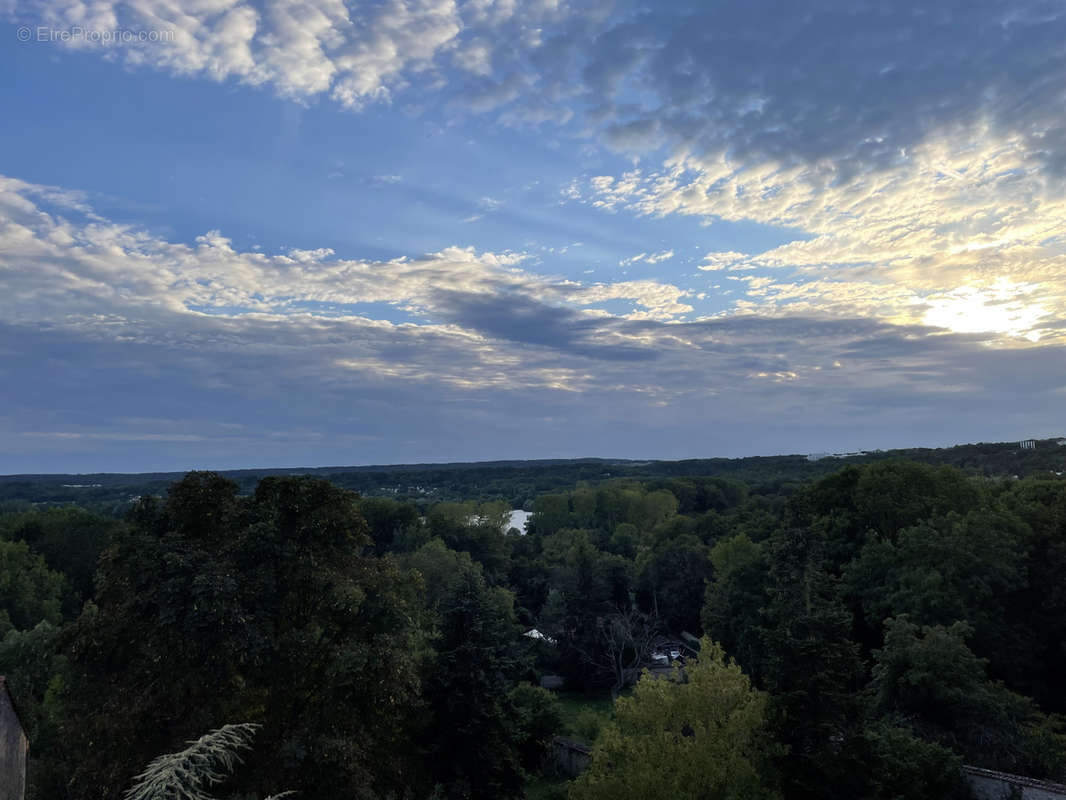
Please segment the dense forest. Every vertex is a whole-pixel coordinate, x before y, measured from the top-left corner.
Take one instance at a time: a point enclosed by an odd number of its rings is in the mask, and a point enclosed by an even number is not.
[[[582,482],[595,483],[618,478],[645,480],[666,477],[720,477],[738,480],[762,492],[787,493],[806,483],[839,470],[844,465],[860,465],[885,460],[905,459],[932,465],[951,466],[988,477],[1018,477],[1066,474],[1066,439],[1033,440],[1033,448],[1022,448],[1019,442],[966,444],[945,448],[896,449],[849,454],[789,455],[659,461],[641,461],[614,459],[580,459],[373,466],[235,470],[219,472],[239,485],[241,493],[250,494],[263,477],[310,474],[364,495],[389,497],[416,503],[424,511],[427,506],[440,501],[500,500],[530,511],[535,498],[543,493],[565,491]],[[16,509],[51,504],[74,504],[118,516],[143,494],[162,494],[185,473],[12,475],[0,476],[0,508]]]
[[[963,763],[1058,781],[1066,776],[1066,480],[1059,475],[1066,448],[1047,440],[1031,451],[996,444],[910,453],[910,460],[873,454],[848,461],[800,458],[686,462],[570,462],[454,468],[433,482],[429,468],[387,473],[396,485],[434,489],[415,496],[313,475],[228,476],[197,471],[127,502],[119,494],[87,497],[84,507],[14,491],[15,484],[40,492],[45,479],[6,482],[8,508],[0,517],[0,660],[31,741],[29,799],[116,800],[156,779],[181,758],[208,765],[219,781],[187,796],[262,799],[291,789],[308,798],[516,798],[520,797],[967,798]],[[562,734],[592,746],[591,765],[573,781],[544,774],[553,736]],[[532,512],[526,532],[506,528],[510,510],[525,504]],[[540,688],[548,675],[562,679],[562,691]],[[105,488],[144,485],[125,478]]]

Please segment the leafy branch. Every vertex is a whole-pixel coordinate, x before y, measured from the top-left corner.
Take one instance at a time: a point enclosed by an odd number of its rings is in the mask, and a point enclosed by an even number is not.
[[[203,789],[222,783],[241,761],[240,751],[250,749],[252,739],[261,725],[250,723],[225,725],[189,743],[188,747],[180,752],[162,755],[151,761],[145,770],[134,778],[134,786],[125,794],[125,800],[215,800]],[[277,800],[295,793],[288,791],[269,797],[265,800]]]

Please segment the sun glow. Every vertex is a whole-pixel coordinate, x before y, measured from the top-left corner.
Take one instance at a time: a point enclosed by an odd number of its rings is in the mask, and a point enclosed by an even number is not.
[[[963,286],[947,292],[925,297],[920,302],[927,307],[922,320],[927,325],[944,328],[957,333],[992,333],[1025,338],[1032,342],[1040,341],[1040,324],[1049,314],[1047,307],[1031,298],[1038,286],[1031,284],[1020,284],[1003,279],[987,287]]]

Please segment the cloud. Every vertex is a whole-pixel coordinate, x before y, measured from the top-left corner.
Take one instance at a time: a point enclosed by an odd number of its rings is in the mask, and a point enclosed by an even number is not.
[[[344,107],[358,109],[377,101],[389,101],[395,92],[438,71],[445,54],[465,72],[486,76],[493,57],[487,36],[503,25],[519,25],[525,20],[559,13],[532,5],[527,13],[492,14],[474,2],[462,10],[454,0],[392,0],[352,7],[340,0],[278,0],[262,6],[238,0],[179,5],[159,0],[81,3],[60,1],[20,3],[11,14],[17,20],[65,32],[88,31],[97,35],[68,36],[58,46],[97,51],[133,66],[148,66],[182,75],[200,76],[219,81],[233,80],[252,86],[270,85],[282,97],[303,100],[325,94]],[[116,43],[98,34],[122,30],[153,34],[144,41],[138,36]]]
[[[0,177],[1,365],[8,389],[0,448],[27,463],[40,450],[74,442],[90,458],[110,441],[192,454],[320,463],[325,446],[337,462],[494,456],[493,443],[516,442],[509,456],[588,453],[673,456],[839,448],[900,445],[1061,433],[1059,409],[1066,387],[1066,132],[1060,123],[1066,110],[1066,10],[1044,3],[895,4],[890,8],[850,3],[676,3],[666,9],[619,0],[586,3],[398,0],[356,6],[337,0],[173,4],[156,0],[23,3],[8,12],[21,22],[96,30],[172,30],[174,41],[110,44],[77,39],[57,46],[94,50],[127,66],[258,87],[304,103],[321,97],[354,111],[407,96],[415,106],[478,116],[479,124],[561,126],[583,146],[591,176],[560,183],[560,202],[584,203],[619,217],[633,214],[774,227],[785,244],[768,249],[718,235],[702,263],[708,290],[658,281],[579,282],[541,273],[522,252],[457,246],[385,261],[305,243],[281,253],[242,250],[221,230],[180,242],[102,217],[85,194]],[[709,293],[735,301],[702,320],[692,306]],[[629,152],[633,168],[615,173],[597,145]],[[681,243],[621,263],[665,263]],[[499,206],[488,196],[471,210],[475,220]],[[481,450],[460,451],[458,440],[481,442]],[[381,173],[372,183],[394,183],[400,176]]]
[[[86,215],[86,207],[62,192],[0,177],[0,264],[8,271],[10,291],[0,304],[5,319],[14,323],[46,323],[101,331],[123,326],[131,336],[143,320],[145,331],[153,330],[152,318],[177,317],[193,329],[207,317],[217,320],[254,320],[278,322],[294,319],[345,318],[356,327],[377,324],[365,317],[366,304],[387,304],[414,315],[426,327],[456,324],[471,330],[485,329],[502,338],[514,337],[507,329],[509,315],[516,331],[527,320],[530,332],[523,339],[551,346],[572,345],[587,354],[630,353],[614,332],[604,331],[602,349],[593,340],[601,333],[584,326],[581,307],[607,297],[602,286],[587,287],[520,269],[525,256],[518,253],[479,253],[471,248],[452,247],[430,255],[379,262],[338,258],[330,248],[295,248],[276,255],[234,249],[232,242],[219,231],[210,231],[189,244],[169,242],[139,230]],[[632,301],[666,319],[690,309],[676,302],[680,289],[653,281],[613,284],[609,296]],[[480,203],[486,209],[498,207],[499,202],[487,196]],[[44,207],[59,202],[62,215]]]
[[[703,260],[705,263],[698,268],[704,271],[718,271],[733,267],[733,265],[744,262],[747,257],[744,253],[733,251],[714,251],[707,254]]]
[[[674,257],[674,251],[672,249],[656,252],[658,253],[645,253],[643,252],[629,258],[619,261],[619,266],[627,266],[635,263],[642,262],[650,264],[654,264],[669,260]]]
[[[590,34],[587,19],[581,49],[566,49],[567,33],[561,33],[555,56],[579,75],[609,145],[645,151],[663,143],[702,159],[723,154],[731,161],[776,163],[787,167],[830,163],[846,178],[867,170],[889,168],[904,154],[933,136],[966,135],[971,128],[987,126],[997,138],[1016,138],[1025,155],[1060,171],[1066,164],[1066,136],[1058,122],[1064,105],[1062,40],[1066,35],[1066,12],[1062,7],[1038,2],[1009,4],[994,0],[962,4],[895,3],[891,9],[842,1],[820,3],[816,9],[781,0],[757,3],[674,3],[668,11],[633,6],[630,14],[615,12]],[[543,47],[554,48],[549,36]]]
[[[991,0],[936,5],[909,0],[885,7],[832,0],[813,9],[785,0],[672,3],[668,9],[619,0],[580,3],[467,0],[394,0],[351,6],[340,0],[277,0],[264,6],[238,0],[178,5],[160,0],[29,1],[8,12],[17,21],[60,29],[169,31],[172,41],[105,43],[80,37],[55,46],[94,50],[132,65],[274,89],[281,96],[302,100],[327,95],[344,107],[358,109],[406,91],[425,92],[511,125],[569,124],[615,148],[645,153],[667,146],[675,157],[822,169],[825,185],[893,166],[932,139],[967,138],[973,129],[987,129],[995,139],[1014,141],[1022,158],[1061,175],[1066,168],[1066,131],[1060,123],[1064,110],[1066,9],[1056,3]]]
[[[216,466],[256,463],[358,463],[435,458],[490,458],[507,442],[507,457],[578,453],[673,456],[751,452],[756,443],[772,452],[820,449],[803,443],[859,436],[856,447],[1012,436],[1055,426],[1058,394],[1066,390],[1066,351],[1051,338],[1022,348],[988,348],[985,336],[867,318],[739,313],[695,322],[684,290],[655,280],[584,284],[530,271],[522,254],[455,247],[422,256],[382,261],[354,259],[314,245],[275,254],[239,250],[219,231],[186,244],[98,217],[82,196],[6,178],[0,183],[0,269],[6,289],[0,300],[0,371],[9,378],[0,441],[15,472],[64,452],[65,464],[96,464],[109,452],[124,465],[158,469],[162,453],[179,466]],[[1009,293],[977,298],[1016,316]],[[621,300],[635,309],[624,316],[595,309],[598,304]],[[382,319],[381,305],[402,311],[406,321]]]
[[[831,168],[682,158],[654,171],[633,170],[618,177],[599,176],[589,180],[590,203],[615,213],[623,209],[642,215],[690,215],[712,220],[754,221],[800,232],[803,237],[762,253],[710,252],[700,270],[750,272],[747,294],[735,307],[746,312],[871,316],[899,323],[922,322],[962,331],[984,330],[1014,338],[1062,337],[1056,321],[1066,317],[1066,198],[1061,181],[1027,158],[1020,139],[997,140],[988,129],[964,139],[936,138],[917,146],[892,169],[831,178]]]

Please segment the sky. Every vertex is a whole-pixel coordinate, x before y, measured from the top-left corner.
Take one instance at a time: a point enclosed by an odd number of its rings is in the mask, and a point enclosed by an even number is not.
[[[689,458],[882,449],[1066,435],[1066,4],[983,0],[884,3],[708,0],[658,3],[545,0],[277,0],[255,5],[238,0],[0,2],[0,473],[179,470],[580,457]]]

